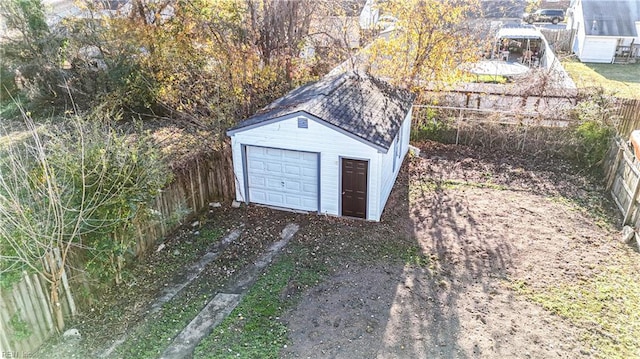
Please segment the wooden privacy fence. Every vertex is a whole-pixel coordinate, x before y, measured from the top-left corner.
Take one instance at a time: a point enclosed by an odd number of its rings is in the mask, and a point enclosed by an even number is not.
[[[607,162],[605,168],[608,168],[606,175],[607,190],[611,192],[612,197],[617,207],[623,215],[623,225],[630,225],[637,229],[640,223],[640,216],[638,196],[640,193],[640,163],[635,157],[634,151],[627,142],[617,137],[607,157]]]
[[[197,213],[208,206],[209,201],[214,199],[221,200],[231,200],[235,198],[235,179],[233,171],[232,156],[230,144],[225,143],[222,149],[212,153],[200,155],[191,160],[187,168],[177,171],[173,180],[156,198],[151,207],[157,211],[157,220],[139,225],[135,230],[136,240],[136,254],[142,254],[155,244],[157,240],[164,237],[170,232],[179,226],[184,217]]]
[[[575,30],[567,29],[556,29],[540,28],[540,31],[544,36],[547,41],[554,50],[556,52],[571,52],[571,42],[573,38]]]
[[[616,109],[613,114],[620,117],[620,123],[618,127],[618,135],[625,139],[628,139],[632,131],[640,128],[640,99],[618,99],[616,105]]]
[[[0,291],[0,353],[12,353],[14,357],[27,357],[56,331],[56,325],[52,307],[49,296],[49,283],[38,274],[25,274],[22,279],[9,290]],[[76,308],[67,276],[64,271],[60,288],[60,303],[64,317],[70,317],[76,315]],[[61,263],[59,251],[53,251],[54,262],[58,267]],[[9,357],[7,354],[1,357]]]
[[[235,195],[235,178],[233,172],[231,150],[229,143],[225,143],[222,149],[208,154],[202,154],[193,159],[186,168],[176,172],[173,180],[157,197],[151,207],[158,213],[152,221],[136,225],[134,233],[136,240],[135,252],[139,255],[145,253],[159,240],[178,227],[185,218],[208,207],[209,200],[232,200]],[[36,274],[26,274],[23,278],[11,288],[0,291],[0,353],[10,353],[15,357],[27,357],[48,339],[56,330],[49,295],[49,286],[45,279]],[[65,318],[75,315],[76,309],[72,293],[82,285],[79,281],[73,282],[65,276],[60,289],[60,298]],[[74,267],[83,268],[83,263],[76,263]]]

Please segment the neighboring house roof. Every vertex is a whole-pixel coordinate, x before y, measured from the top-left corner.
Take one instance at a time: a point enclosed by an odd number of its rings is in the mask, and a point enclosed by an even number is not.
[[[307,113],[319,119],[375,146],[385,150],[389,149],[407,114],[411,109],[415,96],[407,90],[394,87],[383,81],[368,75],[350,72],[325,77],[319,81],[302,86],[290,92],[260,111],[254,116],[245,120],[228,131],[229,135],[244,130],[279,120],[281,117],[301,112]]]
[[[640,20],[640,1],[636,0],[582,0],[584,22],[586,35],[595,36],[634,37],[638,36],[635,22]]]

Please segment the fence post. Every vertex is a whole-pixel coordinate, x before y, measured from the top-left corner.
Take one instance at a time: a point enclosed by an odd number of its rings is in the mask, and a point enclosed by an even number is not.
[[[528,124],[525,123],[525,127],[524,134],[522,142],[521,152],[524,152],[525,148],[525,146],[528,130]]]
[[[617,143],[618,149],[617,154],[615,160],[613,164],[610,168],[609,172],[607,176],[607,180],[606,191],[609,191],[614,181],[616,172],[623,153],[623,150],[621,145],[617,139]]]
[[[633,193],[630,199],[629,203],[625,212],[625,216],[623,222],[623,226],[627,224],[630,219],[636,200],[636,198],[640,190],[640,176],[636,179],[636,184],[635,184]]]
[[[461,108],[459,111],[459,115],[457,123],[456,138],[456,140],[455,144],[458,145],[459,143],[459,135],[460,127],[462,119],[463,113]]]

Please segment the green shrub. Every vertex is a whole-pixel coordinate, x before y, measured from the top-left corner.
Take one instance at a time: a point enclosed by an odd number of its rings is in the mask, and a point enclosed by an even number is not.
[[[17,88],[15,82],[15,75],[8,67],[3,64],[0,64],[0,100],[2,103],[9,102],[11,98],[11,96],[15,96],[17,92]]]
[[[13,338],[19,341],[27,339],[31,336],[32,332],[29,327],[28,323],[22,319],[20,315],[20,310],[12,315],[9,322],[9,326],[11,330]]]
[[[615,97],[609,95],[602,89],[598,89],[586,95],[574,108],[572,114],[573,119],[577,122],[573,132],[576,146],[576,159],[583,165],[590,168],[600,164],[607,152],[616,133],[616,128],[620,119],[616,112],[617,108],[616,104]]]
[[[598,121],[588,120],[578,125],[574,132],[577,140],[577,158],[580,163],[590,168],[600,163],[605,156],[607,151],[610,147],[612,139],[615,134],[615,129]]]
[[[52,162],[57,169],[65,174],[69,184],[74,188],[83,190],[70,194],[70,201],[78,208],[90,198],[95,207],[89,218],[83,222],[80,230],[83,234],[83,241],[89,248],[90,259],[86,266],[89,272],[103,283],[113,279],[118,283],[122,281],[121,276],[126,260],[134,255],[135,237],[132,232],[138,223],[150,220],[153,214],[149,205],[169,179],[169,172],[160,158],[158,150],[154,148],[149,134],[140,132],[133,134],[119,134],[112,128],[99,125],[95,120],[82,124],[79,130],[85,138],[79,138],[74,134],[63,136],[52,144]]]
[[[452,125],[453,120],[444,113],[432,108],[422,108],[421,111],[416,111],[414,114],[414,118],[411,133],[411,140],[416,141],[431,140],[445,143],[449,143],[455,140],[456,129]]]

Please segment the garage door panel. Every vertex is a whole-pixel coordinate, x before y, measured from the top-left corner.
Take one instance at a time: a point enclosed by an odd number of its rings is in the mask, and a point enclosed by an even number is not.
[[[281,163],[271,162],[267,162],[266,165],[266,171],[271,172],[282,172],[282,165]]]
[[[299,191],[303,190],[303,187],[299,181],[286,181],[285,184],[284,188],[286,191],[290,191],[296,193],[301,192]]]
[[[317,199],[303,198],[302,199],[302,203],[303,207],[308,208],[317,208],[318,204],[317,203]]]
[[[300,152],[292,151],[283,151],[283,157],[287,159],[298,160],[302,159],[303,157],[301,153]]]
[[[249,202],[251,202],[303,210],[318,210],[318,155],[314,153],[277,149],[247,146],[246,151],[247,161]]]
[[[290,164],[286,165],[284,170],[285,174],[290,175],[296,176],[300,176],[301,172],[303,172],[303,170],[300,166],[292,165],[288,165]]]
[[[267,196],[266,192],[258,190],[252,190],[251,195],[253,200],[257,202],[262,202],[267,200]]]
[[[315,179],[317,176],[317,168],[302,168],[302,176],[307,178],[311,178]]]
[[[249,178],[249,185],[253,187],[264,188],[266,187],[266,178],[261,176],[254,176]]]
[[[287,207],[295,208],[304,206],[303,205],[303,201],[300,197],[294,196],[286,196],[285,205]]]
[[[261,188],[266,189],[280,190],[282,186],[282,181],[279,181],[281,180],[275,178],[265,177],[265,181],[266,183],[264,187]]]
[[[302,186],[303,191],[308,192],[309,192],[313,191],[316,186],[316,184],[314,183],[303,183]]]
[[[313,208],[317,207],[317,199],[306,198],[292,195],[285,195],[285,202],[283,207],[294,208]]]
[[[261,160],[253,159],[248,161],[248,168],[252,170],[264,170],[265,168],[265,162]]]
[[[285,203],[285,198],[284,194],[280,193],[271,192],[267,192],[266,195],[268,201],[272,203],[280,204]]]
[[[268,148],[260,148],[261,150],[261,152],[265,157],[280,158],[282,157],[282,150],[278,149]]]
[[[302,158],[303,158],[305,162],[310,162],[310,163],[318,161],[317,160],[317,154],[313,153],[303,152],[302,154]]]

